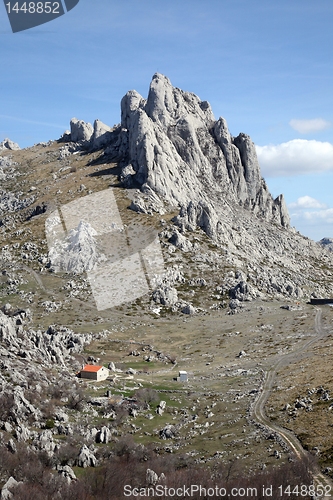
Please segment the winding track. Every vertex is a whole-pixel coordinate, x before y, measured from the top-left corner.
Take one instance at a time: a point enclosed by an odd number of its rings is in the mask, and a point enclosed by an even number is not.
[[[281,438],[292,452],[300,459],[309,457],[309,453],[304,449],[294,433],[289,430],[279,426],[271,422],[265,413],[265,405],[271,392],[277,371],[282,367],[298,359],[301,353],[308,350],[314,344],[327,335],[323,330],[321,322],[322,313],[321,309],[317,309],[315,320],[315,330],[317,335],[311,339],[298,349],[286,355],[280,357],[276,363],[266,372],[263,382],[262,389],[253,405],[251,415],[253,419],[270,430]],[[313,472],[313,482],[316,488],[323,486],[329,493],[316,498],[333,498],[333,485],[330,479],[326,476],[317,468]]]

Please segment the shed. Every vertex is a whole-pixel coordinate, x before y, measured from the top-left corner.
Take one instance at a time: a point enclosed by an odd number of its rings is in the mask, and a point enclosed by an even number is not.
[[[99,381],[104,380],[109,376],[109,370],[103,366],[93,365],[85,365],[83,369],[81,370],[80,375],[81,378],[85,378],[87,379]]]
[[[177,377],[177,381],[183,382],[187,382],[188,380],[188,375],[187,371],[179,371],[179,376]]]

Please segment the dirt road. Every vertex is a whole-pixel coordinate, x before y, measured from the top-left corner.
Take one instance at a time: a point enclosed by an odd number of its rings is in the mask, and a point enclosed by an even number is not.
[[[278,370],[292,362],[298,360],[301,353],[308,351],[310,347],[321,339],[325,337],[328,333],[323,330],[321,321],[322,315],[322,309],[317,309],[315,320],[315,330],[317,335],[309,340],[304,345],[290,353],[280,356],[276,363],[265,373],[261,391],[258,396],[252,408],[252,418],[260,424],[263,425],[278,436],[296,456],[300,459],[309,457],[309,453],[304,449],[294,433],[287,429],[281,427],[270,421],[265,414],[265,405],[269,397]],[[330,479],[325,476],[319,469],[313,470],[313,481],[317,492],[321,491],[320,485],[326,493],[316,498],[332,498],[333,494],[333,485]]]

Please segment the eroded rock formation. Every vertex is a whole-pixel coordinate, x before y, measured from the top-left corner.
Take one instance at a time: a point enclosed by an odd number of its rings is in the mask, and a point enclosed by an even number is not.
[[[282,194],[274,200],[261,176],[254,144],[248,135],[242,133],[232,138],[224,118],[215,119],[209,103],[201,100],[195,94],[175,88],[167,77],[157,73],[152,80],[147,101],[135,91],[129,91],[121,101],[121,129],[117,144],[109,148],[124,164],[122,178],[127,187],[139,186],[142,192],[149,197],[151,190],[170,205],[181,207],[183,212],[191,213],[191,220],[202,227],[213,226],[208,231],[211,235],[216,233],[219,213],[228,202],[236,203],[251,211],[263,220],[275,222],[285,227],[289,227],[289,217]],[[206,224],[201,221],[205,217],[210,220]],[[139,202],[140,209],[145,210]]]

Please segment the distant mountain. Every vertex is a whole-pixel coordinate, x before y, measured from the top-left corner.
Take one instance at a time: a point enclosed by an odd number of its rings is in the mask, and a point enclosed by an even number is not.
[[[333,238],[326,237],[324,238],[323,238],[318,242],[321,246],[330,251],[333,251]]]

